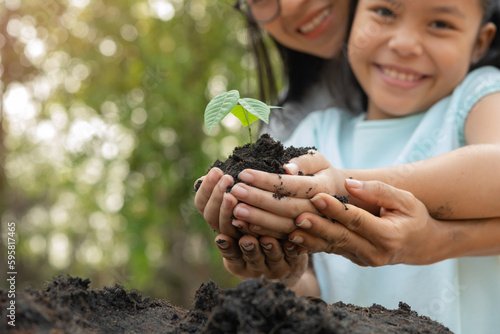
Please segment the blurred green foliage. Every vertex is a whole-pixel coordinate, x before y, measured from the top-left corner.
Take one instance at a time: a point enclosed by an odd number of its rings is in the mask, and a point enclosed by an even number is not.
[[[204,174],[215,159],[227,156],[233,147],[247,140],[240,126],[230,120],[209,135],[203,127],[203,112],[208,101],[223,90],[238,89],[246,96],[254,96],[253,64],[246,52],[244,23],[240,14],[232,8],[233,1],[197,0],[0,0],[1,89],[2,93],[0,203],[2,242],[1,267],[5,268],[7,222],[16,222],[16,263],[18,291],[28,285],[38,287],[60,273],[91,278],[94,289],[118,283],[152,297],[167,299],[180,306],[190,307],[196,290],[200,284],[212,279],[224,288],[239,282],[224,270],[220,255],[212,242],[215,236],[194,207],[193,183]],[[5,287],[7,281],[2,277],[0,287]]]

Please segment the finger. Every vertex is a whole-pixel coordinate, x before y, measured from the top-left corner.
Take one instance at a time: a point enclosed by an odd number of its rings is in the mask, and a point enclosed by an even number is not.
[[[331,195],[322,193],[315,196],[311,201],[323,215],[341,223],[348,231],[353,232],[367,239],[374,235],[380,235],[386,227],[383,221],[376,220],[378,218],[367,211],[352,205],[343,203]],[[298,223],[305,218],[300,216],[296,219]],[[315,235],[320,236],[319,234],[314,233]],[[322,224],[319,228],[323,228]]]
[[[273,213],[256,208],[240,202],[233,211],[234,216],[239,220],[243,220],[255,226],[250,231],[261,233],[258,228],[264,229],[278,233],[283,233],[288,234],[296,228],[294,219],[277,215]]]
[[[233,218],[233,211],[238,202],[236,198],[229,193],[224,193],[223,195],[222,204],[220,208],[219,221],[219,225],[220,233],[228,235],[234,238],[239,238],[241,235],[237,228],[232,224]]]
[[[311,174],[315,174],[319,171],[327,168],[330,166],[330,162],[320,153],[314,150],[310,150],[307,154],[292,159],[283,167],[287,170],[287,174],[293,175],[297,175],[301,173],[304,175]]]
[[[320,192],[328,192],[327,183],[320,177],[318,175],[306,176],[281,174],[269,173],[261,171],[249,169],[245,169],[238,175],[238,179],[257,188],[273,193],[300,198],[309,198]]]
[[[204,209],[203,216],[209,225],[214,229],[220,233],[220,212],[222,208],[223,197],[228,187],[234,183],[232,176],[228,175],[223,175],[219,180],[219,181],[213,189],[212,194],[209,199]]]
[[[262,251],[259,243],[257,239],[253,236],[245,235],[238,241],[242,255],[243,260],[245,261],[248,274],[254,277],[258,277],[263,274],[266,270],[265,257]]]
[[[296,218],[301,212],[308,212],[319,213],[317,209],[312,204],[308,199],[289,197],[282,197],[278,196],[274,193],[241,183],[234,184],[231,190],[231,194],[235,196],[238,200],[257,208],[274,213],[274,214],[291,218]],[[289,195],[294,196],[294,193]]]
[[[408,214],[414,210],[414,195],[409,192],[394,187],[379,181],[361,181],[350,179],[346,179],[345,184],[346,189],[351,195],[363,201],[386,209],[387,210],[397,210],[405,214]]]
[[[355,254],[363,258],[371,252],[377,252],[376,247],[366,238],[351,230],[343,224],[337,222],[333,222],[329,219],[316,215],[305,213],[297,218],[297,225],[301,231],[297,231],[297,233],[291,233],[289,237],[291,241],[316,252],[322,252],[333,253],[348,257],[349,255],[344,252]]]
[[[265,260],[269,270],[270,274],[269,278],[273,278],[277,279],[289,275],[290,271],[290,266],[286,260],[283,250],[281,246],[276,238],[266,237],[261,237],[259,240],[260,244],[265,255]]]
[[[236,239],[220,234],[215,238],[215,242],[220,252],[223,257],[224,263],[227,270],[235,275],[239,275],[245,270],[246,264],[242,257],[241,251]]]
[[[223,172],[218,168],[212,168],[206,176],[202,177],[203,181],[200,186],[196,194],[195,199],[195,205],[200,213],[203,215],[205,207],[211,196],[214,188],[219,181],[223,174]]]

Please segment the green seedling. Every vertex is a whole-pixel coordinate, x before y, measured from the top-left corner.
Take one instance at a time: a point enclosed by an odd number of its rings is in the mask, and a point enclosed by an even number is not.
[[[236,90],[230,90],[232,91],[222,93],[213,98],[208,104],[205,110],[204,120],[206,128],[209,132],[218,124],[230,113],[231,113],[239,119],[242,125],[248,128],[251,146],[253,146],[251,129],[250,124],[259,119],[268,124],[270,111],[273,108],[282,108],[280,107],[270,106],[258,100],[250,98],[240,98],[240,93]]]

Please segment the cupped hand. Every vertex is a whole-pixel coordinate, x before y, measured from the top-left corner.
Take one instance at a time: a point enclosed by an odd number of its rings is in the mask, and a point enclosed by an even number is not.
[[[240,237],[239,231],[232,225],[232,219],[233,211],[238,201],[226,191],[230,187],[235,183],[232,176],[223,174],[222,170],[218,168],[212,168],[207,175],[196,181],[195,185],[201,180],[202,182],[195,196],[195,205],[198,210],[210,227],[218,233],[223,233],[234,238]],[[239,225],[243,225],[242,221]]]
[[[265,277],[269,279],[279,279],[284,282],[287,286],[292,287],[299,281],[307,269],[308,263],[308,256],[304,249],[288,241],[283,242],[282,246],[277,239],[269,237],[262,237],[259,239],[249,235],[242,236],[239,240],[221,234],[216,237],[215,241],[222,256],[225,268],[232,274],[243,280],[248,278]]]
[[[341,255],[362,266],[379,266],[403,263],[408,264],[430,264],[440,260],[439,251],[444,246],[440,242],[440,230],[436,221],[429,214],[423,203],[410,193],[393,187],[378,181],[366,181],[346,180],[346,188],[352,196],[381,207],[379,217],[365,210],[349,204],[345,205],[333,197],[327,194],[318,194],[311,201],[323,216],[307,213],[299,215],[296,221],[299,228],[288,236],[291,241],[313,252],[326,252]]]

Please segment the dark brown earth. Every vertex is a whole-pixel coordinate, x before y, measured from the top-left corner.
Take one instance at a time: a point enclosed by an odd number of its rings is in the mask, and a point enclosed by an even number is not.
[[[451,333],[448,329],[426,317],[420,316],[402,302],[397,310],[389,310],[377,304],[367,308],[339,303],[328,305],[320,299],[295,296],[294,292],[286,288],[283,284],[262,279],[250,279],[240,284],[236,288],[221,290],[213,281],[201,285],[194,298],[194,306],[189,310],[179,308],[166,301],[144,297],[136,291],[129,291],[119,285],[97,289],[89,289],[90,280],[60,275],[39,290],[29,288],[17,294],[15,328],[6,324],[6,309],[9,302],[7,290],[0,290],[1,333],[91,333],[264,333],[268,334],[289,333],[355,333]]]
[[[209,168],[217,167],[221,169],[224,173],[233,176],[235,183],[241,182],[238,178],[239,173],[245,169],[252,169],[264,171],[271,173],[283,174],[287,173],[283,166],[293,158],[307,154],[309,150],[314,149],[314,147],[302,147],[298,148],[291,146],[285,148],[280,141],[276,141],[268,134],[263,134],[256,142],[253,146],[247,144],[235,148],[232,153],[225,161],[218,160]],[[196,191],[201,184],[201,180],[194,186]]]

